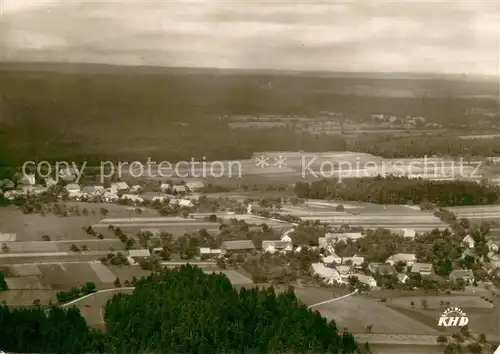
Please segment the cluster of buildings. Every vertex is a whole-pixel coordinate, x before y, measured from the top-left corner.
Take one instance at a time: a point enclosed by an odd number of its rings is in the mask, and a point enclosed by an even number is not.
[[[130,186],[124,181],[112,183],[107,189],[102,185],[89,185],[83,186],[73,182],[74,176],[67,171],[62,171],[60,177],[64,179],[68,183],[64,186],[68,199],[79,201],[101,202],[112,203],[121,200],[127,200],[139,204],[145,202],[145,196],[141,195],[144,189],[139,185],[134,185]],[[203,181],[192,181],[177,185],[164,183],[160,187],[162,194],[154,196],[148,199],[161,202],[168,200],[171,205],[177,205],[187,207],[193,206],[193,200],[182,198],[188,194],[198,191],[204,187]],[[24,175],[17,185],[17,189],[12,181],[8,184],[2,184],[3,188],[7,190],[3,194],[6,199],[13,200],[18,196],[29,195],[38,195],[47,191],[51,187],[58,183],[51,177],[45,178],[45,185],[37,185],[34,175]]]

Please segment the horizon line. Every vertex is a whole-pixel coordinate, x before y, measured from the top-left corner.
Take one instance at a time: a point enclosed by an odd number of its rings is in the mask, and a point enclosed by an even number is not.
[[[210,70],[215,71],[230,71],[254,73],[277,73],[285,75],[303,75],[320,76],[369,78],[368,76],[377,76],[376,79],[415,79],[419,80],[438,79],[449,79],[463,81],[471,80],[478,81],[496,81],[500,84],[500,76],[497,74],[488,75],[484,74],[448,73],[411,71],[406,72],[398,71],[356,71],[300,69],[255,68],[222,67],[204,66],[182,66],[147,64],[132,64],[122,63],[118,64],[102,62],[90,62],[45,60],[10,60],[0,59],[0,65],[69,65],[92,66],[100,66],[114,68],[158,69],[162,70],[185,70],[206,71]]]

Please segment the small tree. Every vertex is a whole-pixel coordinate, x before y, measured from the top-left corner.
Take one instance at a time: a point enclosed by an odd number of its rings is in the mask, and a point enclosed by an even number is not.
[[[33,305],[37,307],[41,306],[40,305],[40,299],[36,299],[33,301]]]
[[[336,206],[336,211],[341,212],[343,212],[345,208],[344,207],[342,204],[340,204]]]
[[[371,333],[372,331],[373,324],[372,326],[372,324],[368,324],[370,325],[366,326],[366,333]]]
[[[9,252],[9,250],[8,246],[4,243],[2,245],[2,252],[7,253],[5,252]]]
[[[4,275],[1,271],[0,273],[0,291],[4,291],[8,290],[8,286],[5,280]]]
[[[108,215],[109,212],[108,209],[107,209],[103,207],[101,207],[100,210],[101,215],[104,216]]]
[[[468,350],[469,348],[470,353],[476,354],[480,354],[482,351],[482,346],[477,343],[472,343],[467,346]]]
[[[448,340],[446,336],[442,335],[439,335],[436,340],[438,342],[436,343],[442,344],[446,344]]]
[[[426,309],[428,308],[428,304],[426,299],[422,299],[421,302],[421,304],[422,308]]]
[[[114,282],[115,287],[119,288],[120,286],[121,288],[121,283],[119,278],[117,277],[115,281]]]
[[[479,335],[479,339],[478,339],[480,343],[484,343],[483,344],[487,342],[487,339],[485,334],[484,333],[480,333]]]
[[[97,239],[102,239],[100,240],[104,239],[104,235],[101,233],[99,233],[97,237],[99,238]]]
[[[80,251],[79,247],[74,244],[72,244],[70,248],[71,251],[74,252],[80,252]]]

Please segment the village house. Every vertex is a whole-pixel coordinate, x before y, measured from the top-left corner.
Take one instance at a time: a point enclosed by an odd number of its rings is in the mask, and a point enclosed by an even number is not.
[[[271,253],[275,253],[277,251],[283,251],[285,252],[294,250],[292,245],[291,242],[282,241],[274,240],[265,240],[263,241],[262,242],[262,250],[265,252]]]
[[[4,191],[11,190],[15,189],[15,183],[8,179],[4,179],[0,184],[0,186],[1,184]]]
[[[462,244],[466,247],[470,248],[468,249],[473,249],[475,246],[475,242],[472,236],[468,235],[467,236],[466,235],[462,241]]]
[[[474,282],[474,275],[472,270],[469,270],[457,269],[452,271],[449,275],[449,279],[451,282],[455,282],[459,280],[463,280],[465,283],[470,284]]]
[[[65,190],[69,193],[71,194],[72,193],[81,192],[81,190],[80,185],[79,185],[75,183],[70,183],[65,186]]]
[[[140,232],[144,234],[147,234],[154,238],[160,237],[162,232],[161,229],[155,228],[147,228],[143,229],[140,229]]]
[[[97,185],[95,186],[86,186],[81,189],[82,194],[87,197],[90,197],[98,195],[103,194],[105,190],[103,186]]]
[[[59,178],[63,179],[64,181],[69,182],[74,181],[76,178],[78,173],[77,172],[74,168],[70,167],[66,168],[61,168],[59,171]]]
[[[342,257],[339,256],[334,253],[333,253],[326,257],[323,257],[322,261],[325,266],[330,267],[335,267],[333,266],[338,265],[342,264]]]
[[[173,194],[178,195],[183,195],[187,193],[187,190],[185,186],[183,185],[173,185],[172,188]]]
[[[285,235],[284,233],[281,237],[281,241],[286,242],[292,243],[292,239],[289,235],[285,233]]]
[[[49,176],[50,177],[45,178],[45,185],[49,188],[55,186],[57,183],[53,178]]]
[[[339,273],[342,278],[347,278],[353,274],[354,274],[354,270],[352,266],[344,265],[338,265],[334,267]]]
[[[128,200],[133,202],[137,204],[142,203],[144,202],[143,198],[135,194],[123,194],[121,197],[122,200]]]
[[[328,254],[334,254],[335,252],[333,245],[333,240],[330,239],[326,237],[321,237],[319,238],[318,239],[318,247],[321,249],[325,250],[327,253]]]
[[[398,235],[407,238],[412,238],[412,239],[416,237],[416,231],[412,229],[400,229],[402,230],[398,230],[397,233]]]
[[[194,205],[193,201],[188,199],[180,199],[178,203],[180,207],[193,207]]]
[[[351,240],[353,241],[365,237],[362,232],[347,232],[345,233],[327,233],[325,234],[325,238],[331,240],[330,242],[334,244],[341,241],[346,242],[348,241],[346,240]]]
[[[234,254],[244,254],[253,253],[255,250],[255,246],[251,240],[236,240],[232,241],[224,241],[221,248],[224,255],[227,254],[229,255]]]
[[[364,257],[360,257],[360,256],[355,255],[351,257],[344,257],[342,260],[342,264],[351,265],[355,267],[356,268],[360,268],[364,262]]]
[[[47,187],[39,186],[33,186],[33,187],[29,192],[29,194],[35,195],[39,195],[43,193],[47,192],[48,188]]]
[[[135,259],[140,258],[146,258],[151,256],[149,249],[137,249],[133,250],[129,250],[129,256]]]
[[[222,250],[220,249],[214,249],[203,247],[202,246],[199,250],[200,254],[200,258],[203,260],[212,259],[218,257],[220,257],[222,253]]]
[[[20,192],[24,195],[30,194],[34,189],[34,186],[32,185],[26,184],[28,185],[21,185],[19,186],[20,190]]]
[[[29,185],[34,186],[36,183],[35,175],[33,174],[24,174],[22,178],[18,181],[18,185]]]
[[[122,193],[127,191],[130,189],[127,183],[122,181],[122,182],[111,183],[110,190],[117,193],[119,192]]]
[[[371,288],[373,288],[377,286],[377,283],[375,279],[371,276],[363,274],[355,273],[354,273],[349,276],[354,277],[356,277],[360,283],[364,284],[370,287]]]
[[[311,266],[312,269],[312,273],[320,278],[325,283],[330,285],[343,283],[343,281],[340,275],[337,270],[330,268],[326,267],[321,263],[313,263]]]
[[[103,195],[104,202],[105,201],[109,203],[115,202],[120,199],[119,198],[116,192],[108,190],[106,190]]]
[[[487,240],[487,245],[490,252],[494,252],[495,253],[499,251],[499,247],[497,243],[495,241],[491,240],[489,240],[488,242]]]
[[[204,187],[204,183],[201,181],[189,181],[191,182],[186,182],[185,185],[190,192],[194,192],[202,190]]]
[[[373,274],[377,274],[378,273],[382,275],[392,275],[397,273],[396,270],[393,265],[392,265],[388,263],[369,263],[368,268]]]
[[[399,253],[391,256],[387,259],[386,263],[391,263],[389,264],[394,265],[400,262],[401,262],[409,266],[416,262],[416,254]]]
[[[133,185],[130,189],[130,193],[135,193],[137,194],[142,193],[142,187],[139,185]]]
[[[170,199],[166,196],[153,196],[151,200],[153,202],[157,202],[162,203]]]
[[[14,200],[16,197],[24,195],[23,194],[23,192],[18,190],[11,190],[4,192],[4,197],[8,200]]]
[[[411,268],[411,273],[417,273],[421,275],[422,276],[429,276],[434,274],[433,265],[429,263],[414,263]]]

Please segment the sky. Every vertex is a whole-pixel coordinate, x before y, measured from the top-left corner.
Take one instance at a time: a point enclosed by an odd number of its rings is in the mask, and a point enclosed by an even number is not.
[[[338,1],[256,0],[201,0],[197,1],[177,0],[126,0],[122,1],[86,0],[2,0],[2,9],[0,23],[0,60],[25,60],[104,63],[113,64],[258,69],[307,70],[363,72],[404,72],[447,73],[499,76],[500,0],[421,0],[417,1],[357,0]]]

